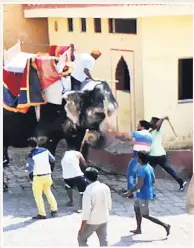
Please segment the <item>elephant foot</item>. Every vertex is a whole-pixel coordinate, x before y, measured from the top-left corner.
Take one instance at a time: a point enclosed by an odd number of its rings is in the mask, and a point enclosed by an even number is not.
[[[3,164],[3,168],[6,168],[12,166],[8,163],[4,162]]]
[[[8,192],[9,191],[8,186],[4,181],[3,186],[3,192]]]

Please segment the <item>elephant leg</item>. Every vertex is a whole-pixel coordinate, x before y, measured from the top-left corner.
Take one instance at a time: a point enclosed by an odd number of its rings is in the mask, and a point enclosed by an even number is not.
[[[7,192],[8,190],[8,185],[5,181],[5,176],[3,171],[3,192]]]
[[[7,192],[8,191],[8,187],[7,183],[3,182],[3,192]]]
[[[10,162],[8,154],[8,147],[4,146],[3,149],[3,167],[7,167],[10,166],[9,162]]]

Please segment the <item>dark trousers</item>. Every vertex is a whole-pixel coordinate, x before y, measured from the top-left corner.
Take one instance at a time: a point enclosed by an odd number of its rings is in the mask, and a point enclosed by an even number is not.
[[[150,165],[154,168],[158,165],[159,165],[168,173],[181,185],[183,184],[183,180],[179,177],[175,170],[172,168],[168,162],[167,157],[168,156],[164,155],[162,156],[149,156],[149,161]]]
[[[79,91],[81,87],[81,82],[76,79],[75,78],[71,76],[71,90]]]

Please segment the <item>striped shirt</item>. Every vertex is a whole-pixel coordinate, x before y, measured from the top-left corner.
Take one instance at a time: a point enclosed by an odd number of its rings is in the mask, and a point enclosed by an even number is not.
[[[33,176],[34,175],[48,174],[51,173],[51,167],[50,162],[51,162],[55,161],[55,157],[46,149],[41,147],[36,147],[38,148],[33,149],[30,153],[27,160],[27,168],[29,173],[32,172],[33,172]]]
[[[143,151],[150,152],[151,147],[152,143],[152,136],[150,132],[148,130],[144,129],[145,130],[137,131],[132,132],[132,136],[134,140],[133,152],[134,151]]]

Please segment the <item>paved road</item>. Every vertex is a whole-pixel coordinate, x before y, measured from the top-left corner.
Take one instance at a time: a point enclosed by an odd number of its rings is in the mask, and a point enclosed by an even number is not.
[[[59,207],[59,217],[54,219],[48,219],[34,222],[30,220],[30,217],[36,214],[36,208],[32,194],[30,185],[24,171],[25,157],[28,150],[12,149],[10,153],[12,157],[12,166],[5,172],[9,179],[9,184],[11,192],[4,193],[4,231],[3,235],[4,241],[4,246],[22,246],[26,247],[31,246],[77,246],[77,233],[79,229],[81,220],[81,215],[75,212],[78,202],[75,202],[75,207],[71,208],[64,207],[68,199],[61,178],[61,169],[59,163],[63,150],[59,150],[57,154],[57,165],[54,173],[55,183],[55,187],[53,191],[57,199]],[[143,234],[134,236],[129,233],[129,230],[135,228],[135,222],[133,210],[133,200],[124,199],[117,193],[126,186],[126,181],[124,177],[101,174],[100,180],[107,183],[112,189],[113,208],[111,214],[108,228],[109,242],[109,246],[122,246],[145,247],[149,246],[153,247],[157,246],[192,247],[193,240],[192,239],[193,229],[192,216],[185,215],[185,198],[186,192],[177,192],[179,186],[173,181],[158,179],[156,183],[157,193],[157,199],[153,201],[150,208],[152,214],[172,226],[170,236],[165,240],[165,232],[163,228],[152,223],[147,220],[143,220]],[[89,245],[95,246],[99,245],[95,233],[89,240]],[[75,190],[75,198],[78,199],[78,194]],[[23,190],[19,185],[21,184],[25,189]],[[49,213],[48,204],[47,209]]]
[[[158,199],[154,200],[151,205],[151,213],[172,226],[171,234],[168,239],[165,239],[165,232],[162,227],[156,225],[146,220],[143,220],[143,235],[132,236],[129,232],[130,229],[135,227],[135,223],[133,209],[133,200],[128,200],[124,199],[117,193],[112,191],[113,205],[108,228],[110,246],[129,246],[140,247],[160,245],[164,245],[177,247],[192,246],[192,234],[193,230],[192,217],[184,214],[185,193],[176,193],[177,185],[170,181],[164,180],[158,180],[157,185],[157,193]],[[70,208],[64,207],[67,200],[67,196],[63,186],[59,184],[55,184],[55,189],[53,190],[59,205],[59,218],[43,220],[34,222],[30,220],[30,216],[36,214],[36,208],[30,188],[23,190],[19,187],[12,188],[11,191],[4,194],[4,246],[77,246],[76,236],[80,225],[81,218],[80,214],[75,213],[76,207]],[[101,175],[101,181],[106,181],[109,185],[118,190],[125,186],[124,177],[117,177]],[[89,245],[96,246],[99,242],[94,234],[89,241]],[[76,199],[78,195],[75,190]],[[48,213],[49,210],[47,205]]]

